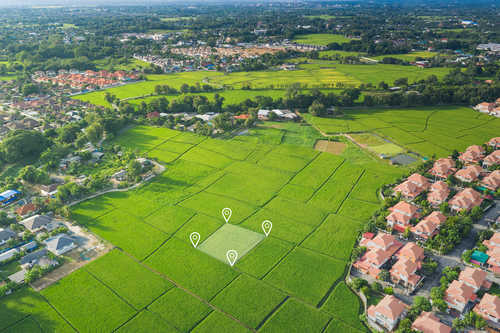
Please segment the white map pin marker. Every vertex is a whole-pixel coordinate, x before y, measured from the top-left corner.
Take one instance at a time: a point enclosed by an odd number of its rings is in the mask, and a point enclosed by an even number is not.
[[[262,229],[267,237],[270,233],[272,228],[272,222],[268,220],[265,220],[262,224]]]
[[[233,211],[229,208],[226,208],[222,209],[222,215],[224,219],[226,222],[227,223],[228,223],[230,218],[231,218],[232,212]]]
[[[193,246],[196,248],[201,238],[199,233],[198,232],[194,232],[190,234],[190,240]]]
[[[230,265],[233,266],[235,263],[238,257],[238,255],[237,251],[233,250],[229,250],[228,252],[227,250],[226,256],[228,260]]]

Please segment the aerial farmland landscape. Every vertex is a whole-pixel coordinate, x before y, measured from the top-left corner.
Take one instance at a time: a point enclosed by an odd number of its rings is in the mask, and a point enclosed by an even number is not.
[[[325,0],[125,1],[0,0],[0,333],[35,332],[329,332],[394,332],[401,333],[500,332],[500,10],[497,1],[347,1]]]

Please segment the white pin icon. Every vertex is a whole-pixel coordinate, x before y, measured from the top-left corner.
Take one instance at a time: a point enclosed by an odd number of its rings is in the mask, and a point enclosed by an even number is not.
[[[194,232],[190,234],[190,240],[193,246],[196,248],[201,238],[199,233],[198,232]]]
[[[229,250],[228,252],[227,250],[226,256],[231,267],[232,266],[235,264],[235,263],[238,257],[238,255],[237,251],[233,250]]]
[[[228,223],[230,218],[231,218],[232,212],[233,211],[229,208],[226,208],[222,209],[222,215],[224,219],[226,222],[227,223]]]
[[[262,229],[267,237],[270,233],[272,228],[272,222],[268,220],[265,220],[262,224]]]

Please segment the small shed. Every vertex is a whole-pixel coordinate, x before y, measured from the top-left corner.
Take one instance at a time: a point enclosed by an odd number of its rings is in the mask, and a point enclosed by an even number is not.
[[[471,258],[471,262],[480,265],[484,265],[487,261],[489,257],[486,253],[476,250],[472,253]]]

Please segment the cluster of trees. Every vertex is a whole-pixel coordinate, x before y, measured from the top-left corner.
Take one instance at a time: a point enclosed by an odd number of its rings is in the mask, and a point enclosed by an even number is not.
[[[36,160],[45,149],[49,147],[51,141],[41,133],[36,131],[22,130],[18,130],[9,133],[5,139],[0,143],[0,159],[8,163],[13,163],[25,160]]]
[[[179,92],[184,94],[189,93],[212,92],[216,90],[213,86],[206,84],[201,85],[198,81],[195,85],[189,85],[185,83],[180,86],[179,90],[176,89],[167,85],[159,85],[155,86],[154,90],[156,95],[174,95],[179,94]]]

